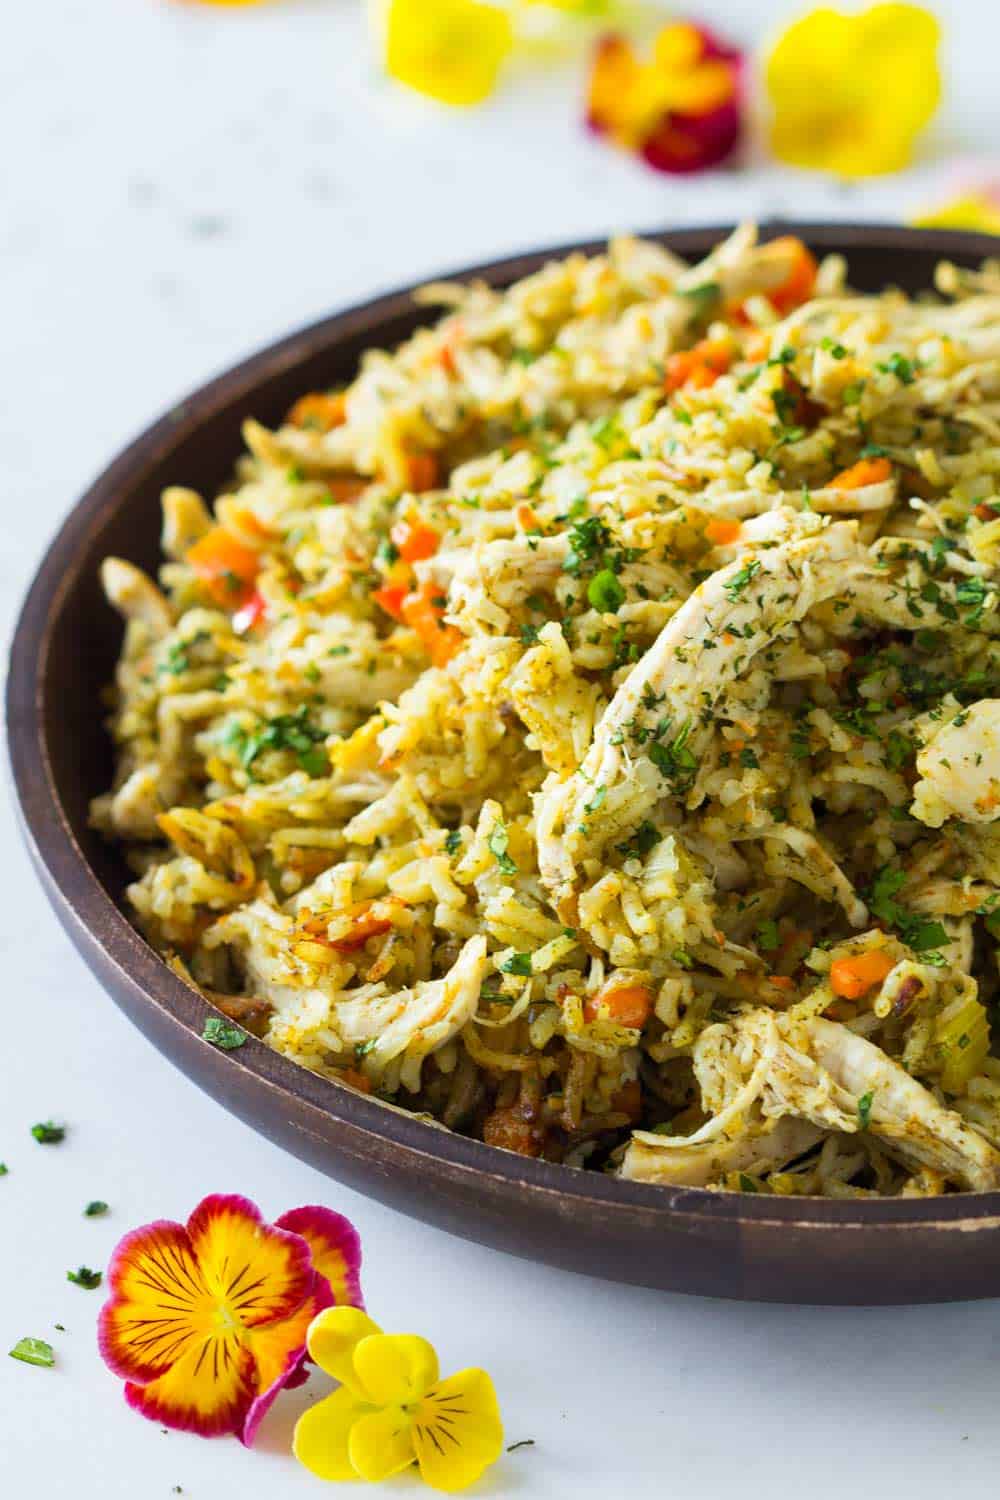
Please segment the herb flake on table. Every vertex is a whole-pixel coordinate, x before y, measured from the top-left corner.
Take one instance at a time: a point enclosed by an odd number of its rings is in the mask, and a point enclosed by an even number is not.
[[[84,1216],[89,1217],[97,1217],[105,1215],[109,1210],[109,1205],[105,1202],[101,1200],[93,1200],[84,1207]]]
[[[43,1340],[30,1337],[24,1337],[19,1340],[9,1352],[10,1357],[22,1362],[42,1367],[53,1367],[55,1363],[55,1358],[52,1346]]]
[[[82,1265],[75,1271],[67,1271],[67,1280],[86,1289],[95,1289],[100,1286],[103,1279],[103,1273]]]
[[[248,1034],[239,1027],[220,1016],[211,1016],[206,1019],[202,1034],[202,1039],[222,1050],[234,1050],[242,1046],[248,1039]]]
[[[56,1144],[62,1142],[66,1133],[66,1128],[48,1121],[37,1123],[31,1127],[31,1134],[35,1141],[41,1144]]]

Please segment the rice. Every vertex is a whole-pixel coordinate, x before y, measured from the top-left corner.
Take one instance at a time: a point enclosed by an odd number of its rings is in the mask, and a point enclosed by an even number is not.
[[[746,227],[693,268],[653,244],[621,238],[599,257],[570,256],[500,293],[483,286],[429,288],[446,313],[394,351],[369,351],[347,391],[306,393],[277,432],[246,422],[246,451],[212,509],[191,489],[166,490],[159,584],[118,558],[104,563],[104,588],[127,622],[109,724],[118,749],[115,785],[92,805],[94,824],[125,846],[135,874],[128,900],[147,939],[216,1005],[304,1067],[507,1149],[650,1181],[776,1193],[917,1194],[1000,1186],[1000,1064],[991,1056],[1000,884],[1000,629],[1000,268],[939,272],[939,296],[857,295],[836,257],[818,267],[795,240],[760,246]]]

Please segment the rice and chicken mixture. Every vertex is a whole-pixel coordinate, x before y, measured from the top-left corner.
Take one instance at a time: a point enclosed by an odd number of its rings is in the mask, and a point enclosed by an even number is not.
[[[369,351],[347,390],[303,394],[277,432],[246,422],[246,453],[212,508],[190,488],[165,491],[159,584],[119,558],[104,562],[103,587],[127,623],[113,694],[115,787],[92,806],[95,825],[128,848],[131,908],[147,939],[227,1016],[310,1070],[508,1150],[651,1182],[784,1194],[911,1195],[1000,1188],[1000,1059],[993,1054],[1000,915],[1000,265],[973,273],[945,264],[925,296],[855,294],[839,256],[817,263],[797,239],[760,244],[746,226],[693,267],[655,244],[620,238],[601,256],[570,255],[507,289],[440,284],[421,294],[444,312],[393,352]]]

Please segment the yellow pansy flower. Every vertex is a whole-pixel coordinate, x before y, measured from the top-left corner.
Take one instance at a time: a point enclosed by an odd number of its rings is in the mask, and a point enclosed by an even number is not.
[[[513,29],[508,11],[482,0],[389,0],[383,22],[386,69],[394,79],[447,105],[468,106],[480,102],[492,92],[500,70],[513,46]]]
[[[766,61],[765,84],[772,111],[770,138],[775,156],[788,163],[852,178],[891,172],[905,167],[911,160],[915,139],[937,110],[941,89],[938,53],[941,31],[935,18],[920,6],[888,2],[851,16],[829,8],[819,8],[797,20],[779,37]]]
[[[445,1492],[456,1492],[473,1483],[501,1455],[503,1430],[493,1384],[486,1371],[470,1368],[441,1381],[435,1349],[424,1339],[415,1335],[387,1335],[359,1308],[333,1307],[316,1316],[309,1329],[307,1342],[310,1358],[341,1384],[338,1389],[298,1418],[292,1448],[301,1463],[320,1478],[337,1481],[360,1478],[377,1483],[415,1463],[427,1485]]]
[[[935,210],[929,211],[917,217],[912,221],[916,227],[970,230],[1000,235],[1000,203],[981,193],[968,192],[951,200]]]

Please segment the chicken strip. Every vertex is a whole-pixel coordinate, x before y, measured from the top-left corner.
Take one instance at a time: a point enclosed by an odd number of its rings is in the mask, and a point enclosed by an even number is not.
[[[714,716],[724,709],[727,688],[780,633],[803,618],[819,601],[848,592],[853,578],[865,569],[868,554],[858,541],[854,522],[838,522],[821,529],[800,532],[784,542],[745,547],[737,558],[703,582],[670,621],[619,688],[599,724],[586,757],[574,776],[548,786],[537,803],[539,863],[542,880],[558,901],[573,893],[580,861],[600,857],[609,843],[625,838],[663,797],[680,796],[686,789],[684,769],[693,766],[714,732]]]

